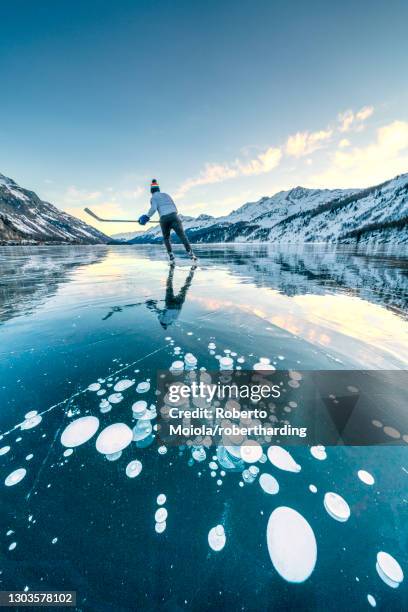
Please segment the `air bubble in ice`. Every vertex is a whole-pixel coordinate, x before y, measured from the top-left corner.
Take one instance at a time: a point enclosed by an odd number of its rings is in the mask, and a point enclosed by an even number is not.
[[[132,405],[132,411],[134,415],[138,418],[140,418],[140,416],[144,414],[147,408],[147,402],[143,400],[139,400]]]
[[[176,360],[171,364],[170,369],[171,371],[175,372],[179,372],[183,370],[184,368],[184,362],[180,360]]]
[[[133,441],[138,442],[144,440],[150,436],[152,432],[152,425],[150,420],[140,419],[137,423],[133,430]]]
[[[255,440],[248,440],[243,443],[240,448],[240,454],[242,459],[247,463],[253,463],[258,462],[262,455],[262,446]]]
[[[279,493],[279,484],[277,480],[271,475],[267,473],[262,473],[259,479],[259,483],[264,492],[273,495]]]
[[[126,475],[130,478],[134,478],[138,476],[141,473],[142,469],[142,463],[138,460],[133,460],[127,465],[126,470]]]
[[[25,420],[21,425],[21,430],[26,430],[31,429],[35,427],[40,424],[42,420],[42,416],[37,414],[37,415]]]
[[[364,483],[370,486],[374,484],[375,480],[373,476],[368,472],[364,470],[359,470],[357,473],[359,479]]]
[[[157,496],[157,500],[156,500],[158,505],[163,505],[166,501],[166,495],[164,494],[160,494]]]
[[[388,436],[392,438],[397,439],[401,437],[401,435],[399,431],[393,427],[389,426],[385,426],[383,429],[384,433]]]
[[[166,521],[168,516],[168,512],[166,508],[162,507],[161,507],[156,511],[155,515],[155,519],[156,523],[161,523]]]
[[[321,460],[325,460],[327,457],[324,446],[319,445],[317,446],[313,446],[310,448],[310,452],[315,459]]]
[[[132,386],[134,385],[134,381],[128,379],[124,379],[117,382],[114,387],[114,391],[117,392],[121,392],[126,390]]]
[[[1,448],[0,449],[0,456],[4,455],[10,451],[10,446],[5,446]]]
[[[211,528],[208,534],[208,542],[211,549],[217,552],[223,549],[225,545],[226,541],[226,537],[224,528],[221,524]]]
[[[376,607],[376,601],[373,595],[369,594],[367,596],[368,603],[373,607]]]
[[[242,477],[243,481],[247,484],[252,484],[255,480],[255,475],[254,475],[247,469],[245,469],[242,473]]]
[[[64,430],[61,436],[61,444],[69,449],[83,444],[93,437],[99,427],[99,418],[92,416],[84,416],[86,417],[81,417],[71,422]]]
[[[233,360],[232,358],[227,356],[224,356],[219,359],[219,361],[220,369],[225,370],[232,370],[233,368]]]
[[[164,522],[159,522],[155,524],[155,530],[158,534],[163,533],[166,529],[167,524],[166,521],[162,521]]]
[[[282,506],[275,509],[270,516],[267,527],[267,545],[271,560],[277,572],[287,581],[293,583],[301,583],[308,579],[315,567],[317,556],[317,547],[315,535],[309,523],[300,513],[289,507]]]
[[[274,366],[269,363],[265,363],[261,361],[259,362],[254,364],[253,369],[253,370],[260,371],[275,371],[276,369]]]
[[[197,447],[199,448],[194,448],[192,451],[192,456],[195,461],[200,462],[204,461],[206,458],[206,452],[204,448],[202,447]]]
[[[186,366],[190,368],[195,367],[197,364],[197,358],[191,353],[186,353],[184,358]]]
[[[120,403],[123,399],[123,395],[120,393],[114,393],[110,395],[109,394],[108,401],[109,403],[114,404]]]
[[[281,447],[277,446],[270,446],[267,452],[267,455],[270,462],[276,467],[282,470],[297,473],[301,471],[301,466],[297,464],[289,452]]]
[[[94,392],[98,391],[101,387],[101,384],[99,383],[93,383],[88,386],[88,391]]]
[[[132,442],[133,436],[132,430],[124,423],[114,423],[114,424],[107,426],[99,435],[96,441],[96,450],[102,454],[106,455],[110,455],[120,451],[127,447]]]
[[[139,393],[145,393],[149,391],[150,387],[150,383],[146,381],[145,381],[138,383],[136,390]]]
[[[324,506],[329,515],[336,520],[340,522],[345,522],[349,519],[350,515],[350,508],[347,502],[339,495],[333,492],[327,492],[324,497]]]
[[[397,560],[390,554],[383,551],[380,551],[377,555],[377,561],[376,566],[377,572],[382,580],[389,586],[393,588],[398,588],[399,584],[403,582],[404,578],[403,570]]]
[[[27,471],[23,468],[20,468],[15,470],[8,475],[5,480],[5,485],[9,487],[18,484],[26,475]]]

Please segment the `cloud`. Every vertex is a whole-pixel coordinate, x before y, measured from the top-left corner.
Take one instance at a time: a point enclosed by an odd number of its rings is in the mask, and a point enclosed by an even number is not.
[[[356,117],[357,121],[364,121],[372,115],[375,109],[371,106],[365,106],[367,107],[363,107],[360,111],[356,113]]]
[[[338,115],[338,120],[340,124],[339,127],[339,131],[341,132],[345,132],[349,131],[354,120],[354,115],[353,111],[349,110],[346,111]]]
[[[234,177],[238,175],[238,170],[226,164],[207,163],[204,168],[197,177],[188,179],[180,186],[177,193],[177,197],[181,197],[195,187],[203,185],[218,183]]]
[[[349,109],[338,115],[339,128],[338,128],[340,132],[347,132],[353,129],[360,132],[363,127],[363,122],[367,120],[374,112],[374,106],[366,106],[361,108],[358,112],[354,113],[351,109]]]
[[[298,132],[295,134],[288,137],[286,145],[286,151],[287,155],[292,156],[296,158],[310,154],[324,146],[324,143],[328,141],[332,135],[332,130],[328,129],[314,132]]]
[[[329,167],[323,172],[312,177],[309,182],[310,186],[339,187],[362,187],[375,184],[399,174],[407,172],[408,168],[408,121],[395,121],[376,130],[376,137],[374,141],[365,146],[351,148],[346,151],[338,150],[332,155]]]
[[[356,112],[350,109],[338,115],[338,125],[311,132],[307,130],[298,132],[288,136],[285,144],[281,146],[271,146],[254,157],[250,158],[250,151],[254,148],[253,146],[242,149],[243,157],[224,163],[207,163],[197,176],[186,179],[179,187],[175,194],[175,198],[183,198],[188,192],[196,187],[219,183],[232,179],[269,173],[280,165],[284,153],[288,156],[296,159],[309,156],[316,151],[328,145],[337,129],[341,132],[358,131],[364,128],[364,123],[374,112],[373,106],[365,106]],[[339,148],[345,148],[350,146],[349,139],[343,138],[339,144]],[[313,161],[309,158],[305,163],[311,165]]]
[[[237,159],[233,162],[223,164],[207,163],[204,168],[197,177],[188,179],[182,183],[174,197],[181,198],[194,187],[217,183],[240,176],[245,176],[258,175],[263,173],[267,173],[279,165],[282,155],[280,148],[270,147],[253,159],[246,161]]]
[[[265,152],[260,154],[255,158],[246,163],[243,163],[238,160],[236,162],[237,167],[239,168],[240,174],[247,176],[253,175],[257,175],[270,172],[279,165],[282,157],[282,152],[280,148],[269,147]]]

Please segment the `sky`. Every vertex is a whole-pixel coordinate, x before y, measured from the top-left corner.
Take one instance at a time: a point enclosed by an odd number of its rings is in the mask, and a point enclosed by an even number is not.
[[[408,4],[403,0],[345,0],[341,2],[269,0],[149,0],[83,0],[76,2],[65,0],[0,0],[0,172],[62,209],[80,217],[108,233],[141,229],[139,225],[94,223],[82,210],[87,205],[102,216],[136,218],[148,209],[150,178],[158,178],[162,189],[173,196],[181,214],[225,214],[247,202],[299,185],[323,188],[366,187],[408,171]]]

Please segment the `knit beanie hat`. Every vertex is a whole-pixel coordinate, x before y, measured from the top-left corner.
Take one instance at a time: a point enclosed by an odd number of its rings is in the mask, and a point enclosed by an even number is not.
[[[150,189],[151,194],[155,193],[160,191],[160,188],[157,180],[156,179],[152,179]]]

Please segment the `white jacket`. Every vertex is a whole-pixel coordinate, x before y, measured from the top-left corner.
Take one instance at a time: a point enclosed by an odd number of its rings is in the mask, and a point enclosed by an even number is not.
[[[172,198],[167,194],[163,192],[157,192],[153,194],[150,201],[151,205],[147,215],[150,219],[154,213],[157,211],[160,217],[173,213],[177,213],[177,209],[175,204]]]

